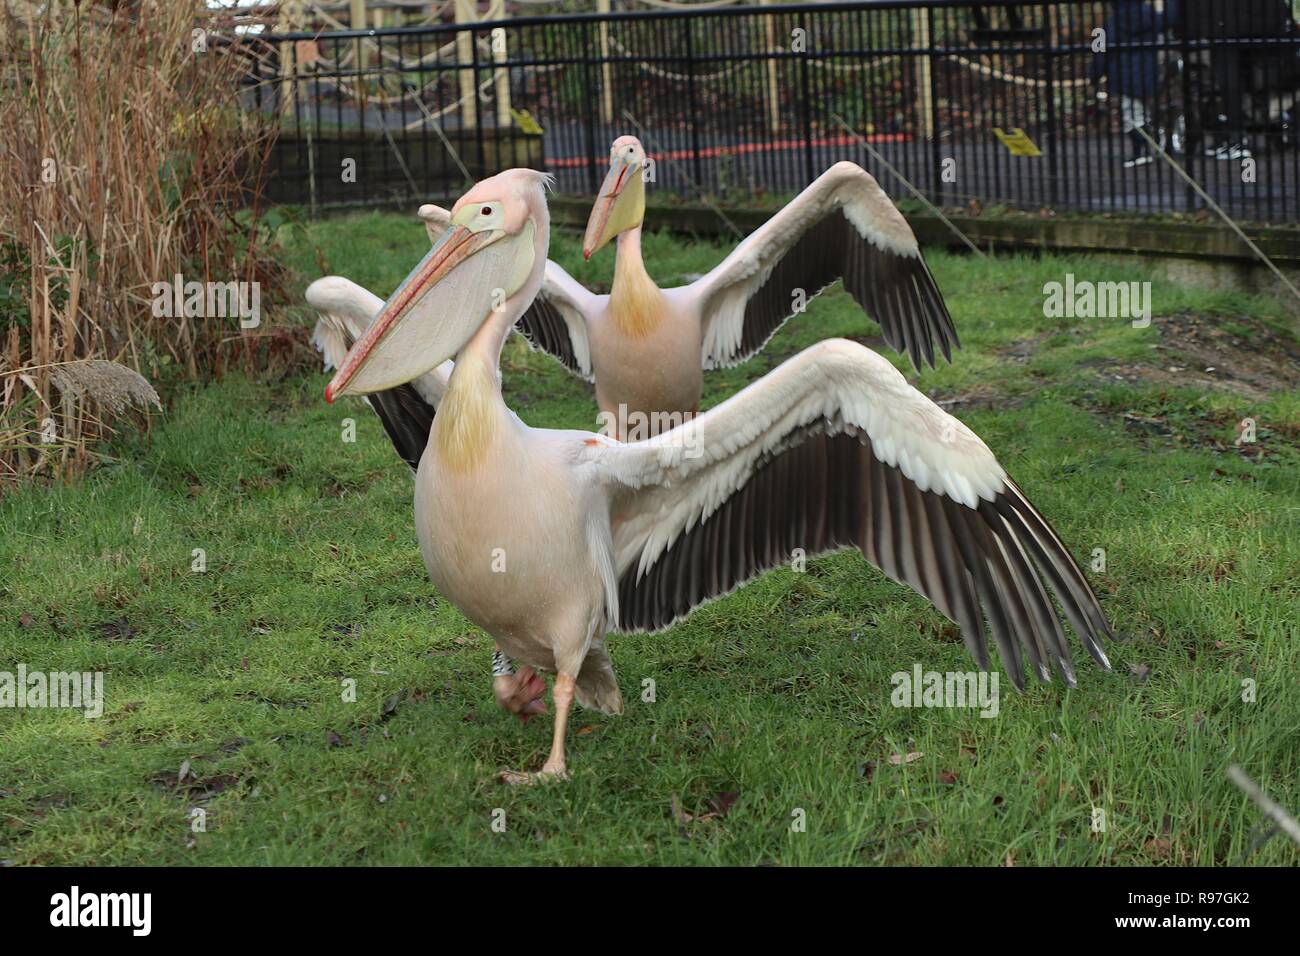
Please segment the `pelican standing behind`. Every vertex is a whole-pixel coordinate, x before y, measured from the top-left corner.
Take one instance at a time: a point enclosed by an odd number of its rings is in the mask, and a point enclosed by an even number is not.
[[[1099,665],[1108,666],[1100,641],[1111,632],[1095,597],[1069,552],[975,434],[910,386],[891,364],[862,345],[832,338],[805,350],[715,408],[650,440],[626,444],[592,432],[530,428],[509,410],[500,391],[499,358],[504,339],[541,288],[550,234],[543,175],[513,169],[477,184],[453,206],[450,229],[387,300],[326,387],[326,399],[397,389],[456,357],[418,464],[414,512],[421,551],[433,584],[506,653],[524,664],[554,673],[555,724],[551,751],[539,773],[505,773],[511,783],[566,776],[566,725],[573,700],[610,714],[624,709],[604,639],[610,631],[656,631],[787,559],[797,547],[810,556],[852,546],[896,581],[908,584],[959,625],[967,647],[981,668],[989,664],[984,618],[1012,682],[1022,687],[1025,659],[1042,680],[1050,679],[1052,661],[1070,684],[1074,679],[1065,632],[1052,598]]]
[[[547,262],[540,294],[520,318],[519,329],[534,346],[553,355],[573,373],[594,383],[598,408],[619,439],[643,438],[658,432],[661,424],[679,422],[699,407],[703,370],[737,365],[760,351],[785,322],[838,278],[862,308],[880,324],[885,341],[895,350],[906,351],[915,367],[935,364],[936,350],[949,360],[959,340],[944,302],[923,259],[911,228],[871,175],[850,161],[837,163],[740,244],[714,270],[687,286],[659,289],[646,270],[641,251],[647,157],[638,138],[624,135],[613,142],[609,170],[590,214],[583,249],[586,259],[616,238],[615,274],[609,295],[592,294],[556,263]],[[447,211],[428,203],[419,209],[432,238],[436,240],[447,226]]]

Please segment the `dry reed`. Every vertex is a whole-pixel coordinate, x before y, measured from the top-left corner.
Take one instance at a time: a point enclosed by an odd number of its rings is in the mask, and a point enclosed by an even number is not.
[[[197,5],[171,0],[131,0],[105,5],[65,1],[45,4],[6,3],[0,11],[0,242],[0,489],[27,475],[73,475],[95,458],[94,443],[105,434],[107,417],[123,412],[103,395],[95,374],[108,366],[71,365],[88,359],[114,360],[156,381],[209,376],[234,362],[253,368],[275,343],[273,331],[241,328],[235,319],[156,315],[154,285],[182,274],[186,282],[258,282],[263,303],[279,294],[283,277],[259,214],[259,180],[274,131],[273,119],[240,107],[240,87],[248,87],[250,59],[263,54],[255,37],[204,33]]]

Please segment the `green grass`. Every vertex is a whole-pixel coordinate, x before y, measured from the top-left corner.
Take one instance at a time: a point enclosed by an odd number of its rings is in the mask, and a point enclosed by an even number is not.
[[[410,479],[370,412],[356,400],[325,406],[319,373],[272,384],[235,378],[176,396],[149,435],[124,435],[110,464],[77,485],[27,489],[0,502],[0,659],[36,670],[105,670],[105,715],[96,721],[65,710],[0,710],[0,859],[20,864],[452,863],[899,864],[1297,864],[1300,852],[1281,835],[1248,854],[1259,813],[1224,775],[1237,762],[1283,805],[1300,809],[1300,493],[1300,394],[1292,387],[1254,396],[1179,384],[1177,375],[1117,383],[1107,367],[1174,364],[1159,342],[1161,317],[1190,312],[1250,333],[1284,324],[1283,306],[1266,298],[1172,286],[1134,266],[1066,258],[976,260],[936,253],[929,257],[966,346],[955,362],[917,380],[978,431],[1082,560],[1105,548],[1106,571],[1089,573],[1119,634],[1107,674],[1078,652],[1079,689],[1037,685],[1018,695],[1004,682],[999,716],[985,720],[971,710],[893,708],[890,675],[914,667],[954,672],[971,666],[953,627],[923,601],[848,552],[770,574],[664,634],[610,638],[628,709],[619,719],[578,711],[570,739],[571,782],[517,791],[494,783],[498,769],[539,767],[549,746],[549,718],[524,727],[495,708],[488,673],[489,640],[431,589],[413,537]],[[317,244],[328,268],[387,295],[427,245],[413,218],[373,215],[318,223],[292,241],[292,264],[314,277]],[[512,340],[503,361],[508,400],[531,424],[595,427],[591,395],[552,362]],[[1120,321],[1046,320],[1041,286],[1072,271],[1080,277],[1153,279],[1157,323],[1142,331]],[[820,298],[753,363],[706,379],[708,405],[823,336],[875,333],[839,290]],[[645,254],[661,282],[709,268],[726,250],[653,234]],[[558,237],[553,254],[581,280],[608,283],[612,256],[582,264],[574,239]],[[1247,415],[1259,421],[1259,445],[1236,449],[1233,424]],[[726,816],[683,822],[670,806],[698,815],[738,792]],[[190,808],[206,809],[206,832],[190,832]],[[343,418],[356,419],[357,442],[340,441]],[[194,548],[206,551],[207,573],[191,572]],[[655,703],[640,700],[644,680],[655,681]],[[1257,682],[1255,703],[1241,699],[1246,678]],[[1092,830],[1094,807],[1106,812],[1105,832]],[[356,680],[356,703],[342,700],[346,679]]]

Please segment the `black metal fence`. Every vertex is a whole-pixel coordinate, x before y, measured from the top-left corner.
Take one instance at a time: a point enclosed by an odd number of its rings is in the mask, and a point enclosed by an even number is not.
[[[1235,218],[1282,224],[1300,222],[1300,155],[1295,136],[1300,44],[1289,0],[1204,0],[978,3],[897,0],[521,18],[466,26],[270,35],[244,92],[249,107],[278,113],[282,127],[268,188],[271,199],[312,205],[405,202],[458,194],[466,183],[508,166],[527,165],[555,172],[561,193],[590,194],[599,184],[614,136],[637,133],[657,162],[655,188],[684,196],[795,192],[840,158],[867,166],[895,198],[907,196],[900,175],[940,206],[991,205],[1099,212],[1185,213],[1205,205],[1194,189],[1126,127],[1140,125]]]

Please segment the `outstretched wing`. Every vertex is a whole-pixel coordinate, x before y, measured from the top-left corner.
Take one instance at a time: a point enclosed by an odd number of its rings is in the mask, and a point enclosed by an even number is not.
[[[880,324],[885,341],[895,350],[905,351],[918,371],[923,361],[934,367],[936,347],[948,361],[959,340],[946,306],[922,257],[915,236],[902,215],[870,174],[851,162],[840,162],[828,170],[775,216],[740,243],[720,265],[689,287],[699,301],[704,324],[703,360],[705,369],[738,364],[755,354],[807,300],[838,279],[870,317]]]
[[[409,383],[367,395],[363,398],[377,414],[400,456],[415,470],[425,447],[436,409],[447,389],[453,364],[449,361]],[[383,304],[383,300],[357,284],[338,276],[328,276],[311,283],[306,292],[307,301],[320,313],[311,341],[323,354],[325,371],[339,367],[355,341],[362,336]]]
[[[891,578],[914,588],[960,627],[964,641],[980,667],[988,667],[985,620],[1012,681],[1023,686],[1021,645],[1040,678],[1049,680],[1052,659],[1068,682],[1074,682],[1069,648],[1052,597],[1097,662],[1108,667],[1100,642],[1110,631],[1098,602],[1068,550],[976,435],[913,388],[886,359],[855,343],[833,338],[811,347],[710,411],[651,440],[630,444],[589,438],[582,454],[609,495],[620,630],[662,630],[701,603],[725,594],[765,570],[788,563],[796,547],[811,555],[854,546]]]
[[[451,211],[432,203],[421,205],[417,211],[417,215],[424,222],[427,233],[431,243],[436,243],[451,226]]]
[[[605,297],[591,293],[555,262],[547,260],[542,288],[532,304],[521,317],[516,327],[533,348],[550,354],[576,376],[588,382],[594,382],[587,331],[587,319],[601,311]],[[417,213],[424,222],[431,241],[436,242],[450,225],[450,211],[433,204],[424,204]]]

